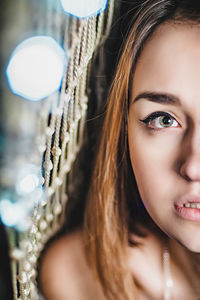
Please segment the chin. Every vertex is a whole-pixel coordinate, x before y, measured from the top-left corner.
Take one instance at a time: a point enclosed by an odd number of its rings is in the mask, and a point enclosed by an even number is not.
[[[177,243],[181,245],[181,246],[185,248],[191,252],[198,253],[200,254],[200,239],[196,239],[191,237],[189,240],[181,240],[181,241],[177,239],[175,239]]]
[[[195,226],[196,227],[192,226],[195,224],[191,224],[189,225],[193,225],[188,228],[188,225],[185,229],[183,225],[181,231],[180,228],[176,228],[177,230],[173,232],[171,231],[173,230],[167,230],[163,231],[171,240],[176,242],[179,245],[191,252],[198,253],[200,254],[200,228]]]
[[[193,243],[195,244],[190,243],[192,244],[190,244],[184,247],[188,249],[187,250],[191,251],[189,252],[199,253],[200,255],[200,245],[198,244]]]

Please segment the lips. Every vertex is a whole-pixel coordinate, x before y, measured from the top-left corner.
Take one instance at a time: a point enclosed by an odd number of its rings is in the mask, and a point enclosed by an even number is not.
[[[178,216],[184,219],[190,220],[193,221],[200,221],[200,196],[189,194],[182,197],[177,201],[175,203],[174,208],[175,206],[175,211]]]
[[[177,201],[175,202],[175,206],[182,207],[189,203],[200,203],[200,196],[189,194],[187,195],[186,195],[182,197]]]

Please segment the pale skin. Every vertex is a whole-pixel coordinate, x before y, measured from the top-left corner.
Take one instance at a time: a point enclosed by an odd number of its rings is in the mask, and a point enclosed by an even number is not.
[[[175,205],[178,200],[185,195],[200,196],[200,28],[196,26],[169,23],[160,26],[147,43],[138,61],[134,75],[131,101],[128,119],[128,136],[131,161],[140,194],[145,207],[156,224],[170,237],[168,241],[171,259],[171,270],[173,282],[172,300],[196,300],[200,299],[200,238],[200,221],[184,218],[176,213]],[[61,238],[51,246],[43,260],[40,276],[43,292],[47,300],[82,300],[105,299],[93,275],[86,262],[81,230]],[[163,300],[163,266],[162,262],[163,242],[156,234],[148,233],[147,238],[139,238],[143,244],[138,247],[127,247],[129,266],[138,289],[138,300]],[[161,98],[160,94],[169,96]],[[147,118],[154,113],[154,117]],[[151,95],[151,100],[147,93]]]

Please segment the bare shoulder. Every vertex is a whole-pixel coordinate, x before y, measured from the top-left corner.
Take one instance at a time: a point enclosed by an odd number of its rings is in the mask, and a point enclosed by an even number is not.
[[[83,239],[81,231],[76,231],[72,233],[62,237],[54,242],[52,244],[46,252],[42,260],[40,271],[40,282],[42,289],[44,295],[47,300],[72,300],[74,299],[79,300],[96,299],[103,299],[98,297],[99,293],[95,282],[90,269],[87,264],[84,253],[84,246]]]

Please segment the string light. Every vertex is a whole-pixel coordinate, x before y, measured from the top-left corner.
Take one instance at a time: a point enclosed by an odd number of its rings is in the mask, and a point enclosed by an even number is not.
[[[105,10],[108,1],[106,0],[65,0],[61,0],[61,3],[63,8],[65,12],[73,15],[80,18],[84,18],[92,16],[95,16],[101,12]]]
[[[61,46],[52,38],[48,36],[35,36],[25,40],[16,47],[11,56],[6,70],[6,74],[9,86],[12,92],[28,100],[37,101],[44,99],[60,88],[66,62],[66,58],[65,53]]]

